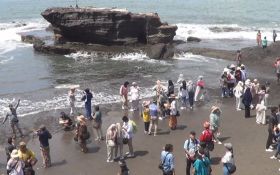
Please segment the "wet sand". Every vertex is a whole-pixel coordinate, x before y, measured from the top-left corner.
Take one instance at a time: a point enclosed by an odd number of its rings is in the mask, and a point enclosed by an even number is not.
[[[159,122],[160,133],[156,137],[144,135],[142,118],[134,118],[138,126],[138,131],[133,141],[136,158],[126,160],[132,175],[144,175],[148,174],[152,175],[161,174],[158,166],[160,153],[163,147],[166,143],[170,143],[174,145],[174,150],[176,165],[176,175],[185,175],[185,159],[183,147],[183,143],[188,137],[190,131],[195,130],[199,136],[202,130],[202,123],[207,120],[210,112],[210,107],[214,104],[219,104],[223,112],[222,117],[221,129],[223,142],[232,142],[234,146],[235,159],[238,171],[234,174],[243,175],[253,175],[278,174],[279,162],[268,158],[274,154],[265,152],[265,146],[267,134],[267,126],[260,126],[255,123],[255,112],[252,110],[252,117],[248,119],[244,119],[244,111],[239,112],[235,111],[235,99],[219,99],[219,90],[215,90],[210,92],[213,98],[209,103],[195,108],[195,111],[183,111],[178,121],[179,125],[177,131],[170,131],[167,126],[167,120]],[[84,154],[79,151],[79,147],[73,140],[73,133],[60,131],[57,122],[57,116],[60,111],[49,111],[33,116],[25,117],[21,124],[24,128],[25,133],[32,131],[26,128],[35,128],[43,123],[47,125],[53,134],[53,138],[50,143],[53,166],[48,169],[41,169],[42,159],[40,155],[38,139],[28,136],[23,140],[29,140],[28,145],[37,155],[39,162],[35,167],[37,174],[44,175],[59,175],[64,174],[87,175],[93,174],[110,175],[116,174],[119,169],[118,163],[106,163],[106,146],[104,142],[95,142],[92,133],[91,142],[89,145],[89,154]],[[249,69],[253,69],[261,74],[267,74],[271,75],[271,91],[270,105],[277,105],[279,97],[279,86],[273,81],[275,76],[270,64],[252,64],[248,65]],[[111,123],[121,121],[122,114],[119,104],[113,104],[100,107],[103,112],[104,118],[103,133]],[[225,151],[223,145],[215,145],[215,150],[211,154],[213,167],[213,174],[216,175],[222,174],[222,166],[219,162]],[[4,150],[1,149],[0,166],[2,174],[6,165]],[[4,128],[1,128],[1,148],[3,147],[4,136],[9,135],[8,125]],[[125,145],[124,152],[129,149]],[[267,79],[261,79],[262,83]]]

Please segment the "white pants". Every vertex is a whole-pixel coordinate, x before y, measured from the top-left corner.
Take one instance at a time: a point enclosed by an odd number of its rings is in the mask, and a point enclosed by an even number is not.
[[[236,109],[241,109],[241,97],[236,97]]]

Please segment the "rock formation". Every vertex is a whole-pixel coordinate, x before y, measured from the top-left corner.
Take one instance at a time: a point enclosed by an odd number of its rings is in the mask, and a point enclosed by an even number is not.
[[[132,13],[126,10],[120,9],[94,8],[72,8],[51,8],[44,11],[42,15],[46,20],[52,24],[55,35],[58,36],[59,41],[81,42],[86,43],[91,43],[107,45],[119,45],[144,44],[170,43],[176,34],[177,26],[170,25],[162,23],[159,17],[156,13],[140,14],[142,13]]]

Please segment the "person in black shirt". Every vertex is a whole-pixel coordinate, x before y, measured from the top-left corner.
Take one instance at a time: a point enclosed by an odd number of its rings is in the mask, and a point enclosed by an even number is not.
[[[278,125],[277,114],[276,116],[277,108],[271,108],[271,116],[269,117],[268,128],[268,136],[266,144],[266,152],[272,152],[273,150],[271,148],[272,142],[273,144],[274,134],[273,135],[274,128]]]
[[[49,146],[49,139],[53,138],[52,137],[52,136],[49,132],[44,125],[41,125],[39,130],[38,130],[35,132],[38,137],[39,137],[40,145],[41,154],[43,158],[43,163],[45,168],[50,167],[51,165],[50,149]]]

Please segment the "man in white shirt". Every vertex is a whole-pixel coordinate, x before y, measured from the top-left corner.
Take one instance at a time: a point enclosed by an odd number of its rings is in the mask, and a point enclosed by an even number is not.
[[[125,138],[129,139],[128,140],[128,142],[129,152],[125,154],[128,156],[126,157],[130,158],[134,157],[134,154],[132,140],[134,135],[133,134],[133,126],[131,122],[129,122],[129,120],[127,116],[125,116],[122,118],[123,124],[123,129],[125,133]]]

